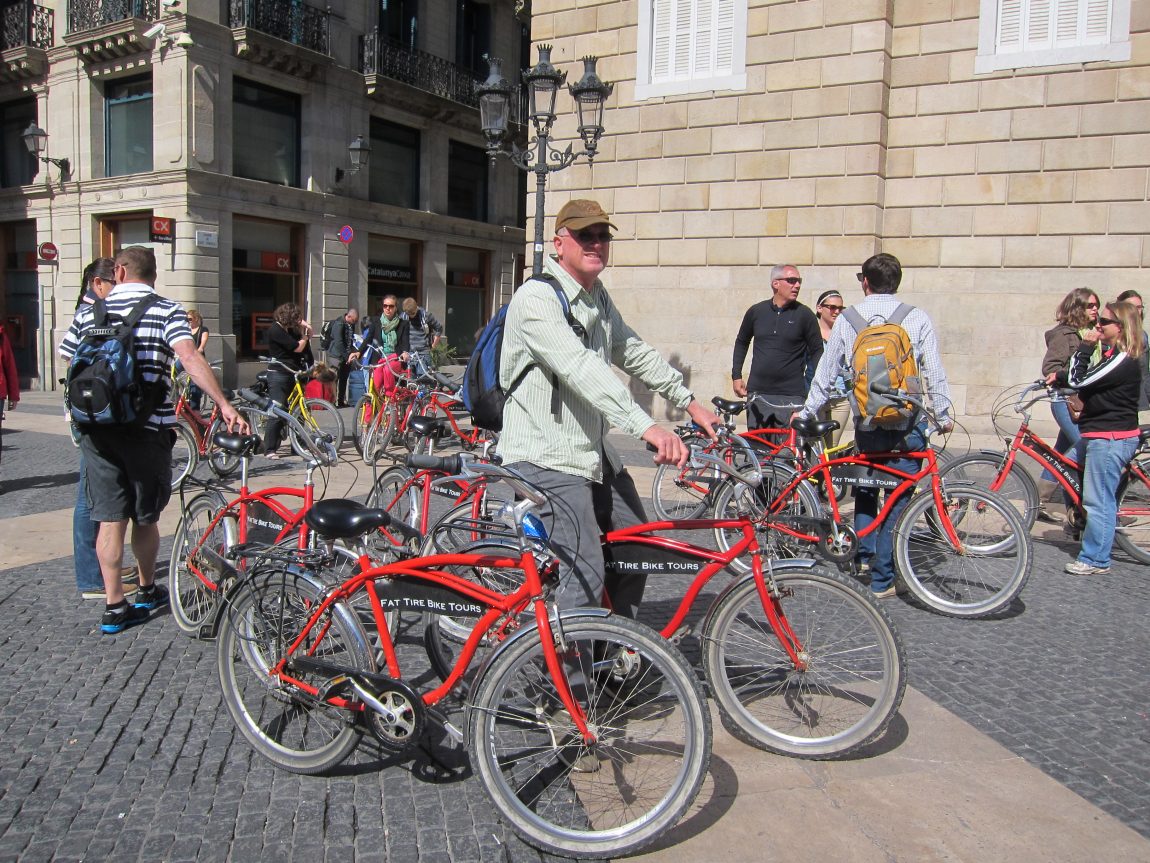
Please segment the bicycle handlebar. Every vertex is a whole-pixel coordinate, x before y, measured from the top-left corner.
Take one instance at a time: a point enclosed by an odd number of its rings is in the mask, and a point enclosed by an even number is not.
[[[296,432],[297,437],[302,441],[314,459],[323,466],[333,466],[338,460],[338,453],[333,442],[327,434],[321,433],[318,436],[306,430],[296,417],[282,408],[274,401],[249,389],[240,389],[237,395],[255,407],[258,411],[266,416],[280,419]]]
[[[924,403],[918,396],[911,394],[906,391],[882,386],[876,382],[869,385],[870,391],[877,395],[901,400],[907,402],[923,411],[927,418],[934,426],[937,431],[942,432],[942,426],[935,411]]]
[[[519,495],[537,506],[544,506],[547,502],[547,497],[517,472],[509,468],[489,462],[480,461],[473,453],[460,453],[450,456],[408,455],[405,461],[406,466],[416,469],[441,472],[464,479],[474,479],[480,477],[502,479]]]

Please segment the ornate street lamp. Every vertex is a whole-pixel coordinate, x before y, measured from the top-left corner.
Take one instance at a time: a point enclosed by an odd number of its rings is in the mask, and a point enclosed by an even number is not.
[[[551,130],[554,123],[556,94],[566,80],[566,74],[550,63],[551,45],[539,45],[539,63],[522,73],[522,80],[528,91],[529,117],[535,136],[524,150],[513,143],[509,153],[504,146],[508,125],[512,87],[502,75],[501,60],[489,57],[489,77],[476,88],[480,104],[481,124],[487,143],[487,151],[493,163],[497,155],[506,155],[518,169],[536,174],[537,185],[533,269],[533,275],[542,274],[544,245],[545,189],[548,174],[565,169],[584,155],[591,164],[596,154],[598,142],[604,131],[602,120],[604,105],[614,86],[602,81],[596,73],[597,57],[583,57],[584,76],[568,88],[578,110],[580,135],[584,149],[576,154],[570,144],[562,151],[551,145]]]

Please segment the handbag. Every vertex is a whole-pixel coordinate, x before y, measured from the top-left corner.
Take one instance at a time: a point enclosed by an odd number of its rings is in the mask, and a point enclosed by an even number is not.
[[[1084,409],[1084,404],[1081,396],[1077,393],[1071,393],[1066,395],[1065,400],[1072,421],[1077,424]]]

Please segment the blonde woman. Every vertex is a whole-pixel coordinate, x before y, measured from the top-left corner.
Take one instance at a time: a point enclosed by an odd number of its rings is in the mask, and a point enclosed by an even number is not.
[[[1077,448],[1078,461],[1083,467],[1083,503],[1088,518],[1078,557],[1064,566],[1068,574],[1083,576],[1109,573],[1111,549],[1116,528],[1117,491],[1123,470],[1133,457],[1139,443],[1138,404],[1141,386],[1140,358],[1143,348],[1140,317],[1132,304],[1113,301],[1099,314],[1095,328],[1083,335],[1081,344],[1071,359],[1068,371],[1048,375],[1047,382],[1075,388],[1084,402],[1078,425],[1081,435]],[[1101,358],[1092,363],[1097,347]]]

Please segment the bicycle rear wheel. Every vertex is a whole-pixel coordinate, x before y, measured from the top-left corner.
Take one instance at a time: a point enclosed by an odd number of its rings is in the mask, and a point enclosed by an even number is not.
[[[688,463],[681,468],[666,464],[660,465],[656,471],[652,486],[651,502],[658,518],[668,520],[701,518],[715,502],[715,491],[723,481],[723,476],[719,470],[712,466],[693,467]]]
[[[365,462],[370,465],[374,464],[382,458],[391,442],[396,424],[396,406],[390,401],[386,401],[375,416],[364,438],[363,450],[362,454]]]
[[[1028,532],[1035,525],[1039,506],[1039,493],[1035,481],[1021,464],[1015,461],[1008,472],[1003,476],[1006,454],[971,453],[938,465],[940,478],[951,483],[967,483],[979,488],[991,490],[1010,502],[1018,511]]]
[[[885,611],[860,586],[831,571],[779,563],[772,566],[769,577],[779,589],[775,607],[797,639],[802,665],[793,661],[772,626],[752,575],[746,576],[722,594],[709,613],[703,637],[703,666],[725,726],[734,736],[751,745],[788,756],[812,759],[836,758],[851,754],[880,737],[897,711],[906,687],[906,664],[902,646]]]
[[[289,568],[254,574],[235,592],[223,617],[217,643],[217,667],[224,703],[244,738],[262,757],[291,772],[310,774],[326,771],[341,763],[357,745],[362,733],[354,710],[333,705],[307,689],[326,689],[332,681],[323,675],[292,669],[289,680],[274,670],[291,659],[284,651],[301,633],[322,596],[322,588]],[[364,633],[350,610],[336,603],[306,635],[294,655],[310,657],[336,667],[374,671],[374,662]],[[340,689],[337,696],[348,698],[347,692]]]
[[[306,411],[296,415],[304,429],[310,433],[318,433],[328,436],[337,453],[342,445],[344,436],[344,426],[342,418],[334,405],[324,399],[310,398],[305,400]],[[294,428],[289,426],[288,431],[292,449],[299,457],[306,459],[311,458],[311,452]]]
[[[613,857],[632,853],[670,830],[696,796],[709,764],[711,736],[710,718],[694,674],[681,655],[655,632],[625,618],[564,616],[562,626],[567,650],[562,657],[575,698],[586,714],[596,741],[587,744],[555,693],[554,684],[545,669],[542,642],[533,630],[509,643],[495,656],[477,686],[469,714],[469,737],[475,770],[501,816],[524,841],[546,851],[570,857]]]
[[[229,567],[225,554],[238,540],[238,522],[232,513],[226,513],[217,521],[215,515],[226,507],[225,498],[215,493],[209,492],[198,496],[189,503],[176,529],[169,561],[168,583],[172,616],[179,628],[189,635],[198,636],[201,627],[216,614],[222,595],[220,583]]]
[[[193,432],[182,421],[174,424],[171,428],[176,436],[171,455],[171,485],[173,489],[178,488],[185,479],[193,474],[198,462],[198,444]]]
[[[937,509],[933,494],[926,492],[912,500],[894,528],[895,565],[911,593],[926,606],[940,613],[955,617],[974,618],[989,615],[1008,607],[1025,586],[1033,564],[1032,543],[1017,511],[1011,503],[988,491],[974,487],[947,484],[942,512]],[[948,536],[950,529],[958,539],[957,546]]]
[[[1117,522],[1115,540],[1120,548],[1140,563],[1150,563],[1150,459],[1144,456],[1140,461],[1137,457],[1127,468],[1118,496]]]

